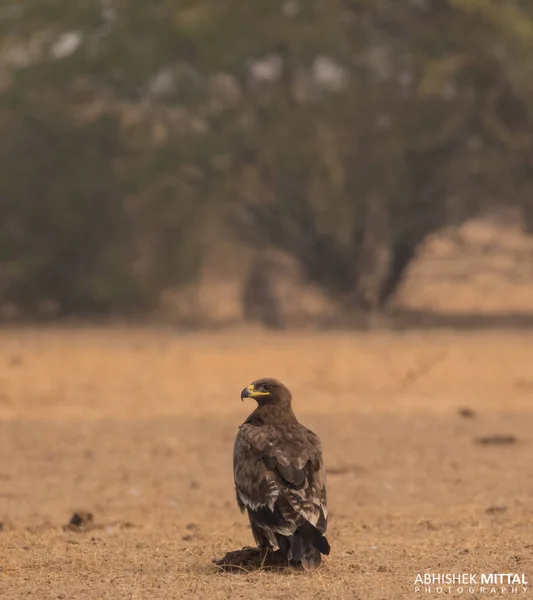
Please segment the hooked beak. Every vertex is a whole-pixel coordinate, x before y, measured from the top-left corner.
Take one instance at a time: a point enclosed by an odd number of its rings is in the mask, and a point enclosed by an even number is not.
[[[241,393],[241,401],[244,401],[244,398],[249,398],[250,396],[250,388],[254,389],[253,388],[253,386],[248,386],[244,388]]]
[[[269,392],[266,392],[256,391],[254,385],[250,384],[242,390],[241,395],[241,401],[243,401],[245,397],[246,398],[255,398],[263,396],[269,396]]]

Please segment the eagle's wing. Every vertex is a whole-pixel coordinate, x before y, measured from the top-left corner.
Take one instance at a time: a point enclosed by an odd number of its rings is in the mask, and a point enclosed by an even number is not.
[[[320,440],[313,432],[302,426],[288,433],[268,426],[262,426],[247,422],[240,427],[235,444],[234,457],[234,474],[238,503],[242,510],[247,508],[251,519],[275,532],[285,536],[293,534],[296,529],[307,522],[316,527],[322,534],[326,531],[327,523],[326,485]]]

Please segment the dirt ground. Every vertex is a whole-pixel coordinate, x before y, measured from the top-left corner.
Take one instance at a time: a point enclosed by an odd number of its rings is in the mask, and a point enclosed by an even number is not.
[[[525,331],[494,330],[482,332],[420,331],[416,332],[270,333],[249,329],[218,333],[184,334],[165,329],[4,329],[0,338],[0,599],[63,599],[306,598],[395,599],[439,596],[414,591],[418,573],[523,573],[533,581],[533,387],[532,334]],[[231,470],[232,446],[237,427],[254,408],[253,401],[242,404],[238,395],[246,383],[261,376],[277,376],[293,390],[295,410],[300,420],[320,434],[324,446],[331,518],[327,534],[333,550],[319,571],[310,574],[261,572],[221,573],[213,566],[212,559],[253,542],[246,519],[236,508]],[[62,528],[77,509],[94,514],[93,524],[79,531]],[[476,598],[510,596],[499,587],[494,594],[452,590],[448,597]],[[500,444],[481,443],[494,435],[505,436]]]

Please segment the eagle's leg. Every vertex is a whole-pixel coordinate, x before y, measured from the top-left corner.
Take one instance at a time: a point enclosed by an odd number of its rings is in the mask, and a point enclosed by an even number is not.
[[[251,528],[254,538],[261,552],[261,556],[266,555],[267,552],[272,549],[271,545],[269,540],[265,534],[262,528],[255,523],[250,515],[248,513]]]
[[[290,548],[290,540],[287,536],[279,535],[281,534],[276,534],[276,535],[278,546],[280,550],[287,559],[288,559]]]

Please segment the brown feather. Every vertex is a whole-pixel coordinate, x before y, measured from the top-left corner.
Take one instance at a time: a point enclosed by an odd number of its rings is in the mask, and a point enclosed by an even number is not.
[[[235,442],[234,453],[234,475],[238,505],[247,510],[254,535],[258,545],[264,546],[267,539],[273,548],[278,547],[286,553],[288,559],[300,564],[305,568],[315,568],[320,562],[320,554],[329,554],[329,545],[324,536],[327,526],[326,485],[326,475],[322,459],[322,449],[318,436],[298,422],[291,406],[291,394],[283,384],[271,379],[263,379],[253,383],[254,389],[269,390],[261,395],[256,409],[239,429]]]

